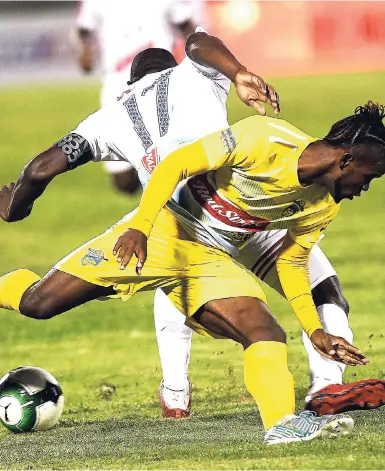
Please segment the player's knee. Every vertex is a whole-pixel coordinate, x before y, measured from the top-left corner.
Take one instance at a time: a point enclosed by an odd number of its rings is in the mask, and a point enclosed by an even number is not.
[[[114,174],[113,177],[114,184],[117,189],[122,192],[131,195],[137,192],[141,186],[136,170],[133,169],[128,171],[120,173]]]
[[[21,300],[19,308],[21,314],[25,315],[24,316],[39,320],[48,320],[56,315],[54,306],[53,302],[46,298],[46,299],[39,296],[37,290],[30,292],[26,291]]]
[[[323,281],[312,290],[313,299],[316,306],[320,306],[324,304],[334,304],[341,308],[348,316],[350,308],[347,300],[343,294],[341,285],[337,276],[332,276]]]
[[[251,344],[262,341],[273,341],[282,343],[286,343],[286,335],[284,331],[274,318],[264,303],[258,302],[254,311],[251,307],[246,305],[244,306],[240,305],[239,308],[240,312],[238,313],[237,318],[243,320],[236,328],[240,333],[241,343],[245,349],[251,345]]]

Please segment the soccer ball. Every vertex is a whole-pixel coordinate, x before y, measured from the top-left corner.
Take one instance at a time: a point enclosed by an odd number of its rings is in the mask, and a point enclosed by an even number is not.
[[[12,370],[0,379],[0,420],[3,425],[11,431],[16,433],[34,431],[41,431],[50,429],[57,423],[62,413],[64,404],[64,397],[60,386],[56,379],[49,373],[43,369],[31,366],[24,366]]]

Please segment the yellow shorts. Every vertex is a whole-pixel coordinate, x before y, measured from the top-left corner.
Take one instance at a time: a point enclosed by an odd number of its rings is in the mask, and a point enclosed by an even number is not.
[[[224,252],[192,241],[181,229],[177,220],[167,209],[163,209],[156,220],[148,242],[148,256],[140,277],[136,275],[135,268],[137,260],[134,256],[124,271],[120,269],[120,265],[112,254],[112,250],[119,236],[130,227],[129,218],[125,218],[102,234],[89,241],[56,264],[54,268],[72,275],[96,285],[113,288],[124,302],[137,292],[153,290],[159,287],[163,289],[176,307],[189,318],[189,323],[198,333],[209,334],[192,317],[200,307],[212,300],[244,296],[256,297],[266,302],[265,294],[256,277]]]

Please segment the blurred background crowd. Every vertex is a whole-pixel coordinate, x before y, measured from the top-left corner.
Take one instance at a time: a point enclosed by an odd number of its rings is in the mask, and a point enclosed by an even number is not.
[[[289,76],[319,73],[354,72],[383,69],[385,62],[385,2],[365,1],[254,1],[247,0],[206,1],[195,0],[195,22],[204,26],[213,34],[219,36],[249,68],[267,76]],[[59,79],[64,80],[82,78],[76,59],[76,19],[82,8],[81,2],[69,1],[0,1],[0,82],[12,83],[22,81]],[[127,2],[133,11],[139,7],[137,1]],[[181,56],[180,39],[175,46]],[[127,28],[131,27],[132,19],[127,18]],[[153,2],[148,2],[149,13]],[[112,0],[109,4],[119,2]]]

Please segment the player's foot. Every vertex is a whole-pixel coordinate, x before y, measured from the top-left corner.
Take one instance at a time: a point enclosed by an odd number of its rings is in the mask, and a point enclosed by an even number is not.
[[[385,380],[374,379],[370,379],[342,385],[338,384],[328,386],[312,394],[306,405],[306,409],[316,412],[320,416],[327,414],[334,414],[353,410],[374,409],[385,405]]]
[[[163,417],[170,418],[185,418],[189,417],[191,412],[192,392],[192,386],[190,380],[188,380],[188,387],[183,390],[179,391],[172,390],[164,386],[164,382],[162,381],[159,388],[159,396],[162,409],[162,413]]]
[[[264,442],[266,444],[278,444],[311,440],[315,438],[335,438],[339,436],[344,436],[349,434],[354,425],[353,419],[349,417],[340,415],[328,415],[321,417],[317,417],[315,413],[310,411],[304,411],[296,415],[286,416],[278,423],[266,431]]]

